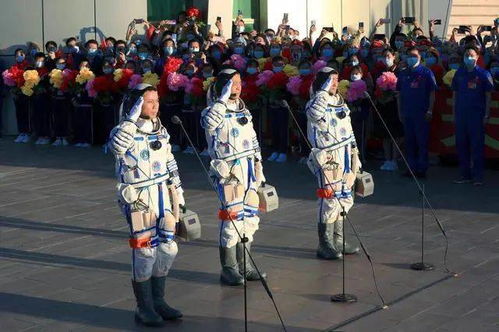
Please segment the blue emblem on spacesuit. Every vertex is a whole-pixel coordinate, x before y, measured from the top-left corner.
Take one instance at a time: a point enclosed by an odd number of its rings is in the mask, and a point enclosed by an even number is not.
[[[154,161],[152,164],[152,168],[154,172],[159,172],[161,169],[161,163],[158,161]]]
[[[239,135],[239,130],[237,128],[233,128],[232,130],[231,128],[231,136],[234,137],[238,137]]]
[[[147,150],[142,150],[140,153],[140,157],[145,161],[149,160],[149,151]]]

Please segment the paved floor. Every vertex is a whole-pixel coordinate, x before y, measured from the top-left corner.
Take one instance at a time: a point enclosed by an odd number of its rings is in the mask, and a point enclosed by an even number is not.
[[[289,331],[499,331],[499,172],[487,171],[487,185],[481,188],[450,185],[457,171],[452,168],[432,168],[426,183],[426,190],[449,237],[448,267],[459,274],[457,278],[445,273],[442,263],[445,241],[427,209],[426,216],[426,260],[435,264],[435,271],[419,272],[408,269],[408,265],[420,259],[421,204],[414,186],[408,179],[375,171],[376,195],[358,201],[350,216],[373,259],[379,288],[389,308],[382,310],[374,288],[371,270],[364,253],[346,260],[346,290],[358,296],[359,302],[352,304],[332,304],[329,295],[341,292],[341,262],[322,262],[315,258],[316,239],[314,181],[305,166],[290,162],[283,165],[265,164],[267,180],[278,187],[281,209],[263,216],[254,249],[256,262],[269,274],[269,285]],[[134,302],[129,281],[129,257],[126,227],[114,202],[113,159],[96,148],[87,150],[69,147],[43,147],[32,145],[16,145],[4,138],[0,143],[0,331],[85,331],[138,330],[133,321]],[[243,289],[220,287],[217,239],[216,200],[194,156],[179,154],[178,158],[189,207],[198,212],[203,222],[202,240],[180,244],[180,251],[168,280],[167,297],[170,303],[185,312],[184,320],[166,325],[168,331],[243,331]],[[249,331],[280,331],[280,325],[269,298],[259,283],[251,283],[248,288]],[[348,238],[354,236],[348,227]]]

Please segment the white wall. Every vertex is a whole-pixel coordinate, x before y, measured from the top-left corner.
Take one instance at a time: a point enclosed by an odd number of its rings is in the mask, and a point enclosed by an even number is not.
[[[28,41],[36,42],[41,46],[43,41],[42,30],[42,0],[2,0],[0,11],[0,54],[4,63],[9,64],[14,61],[13,54],[16,47],[25,47]],[[44,28],[45,41],[53,40],[60,44],[64,44],[63,39],[72,36],[79,36],[82,41],[87,39],[94,38],[93,28],[94,24],[94,0],[43,0]],[[96,0],[96,18],[97,28],[106,36],[112,36],[118,39],[124,39],[127,27],[131,20],[135,18],[147,18],[147,0]],[[6,98],[2,112],[4,134],[15,134],[17,130],[13,105],[10,98]],[[88,28],[89,33],[83,34],[85,28]]]

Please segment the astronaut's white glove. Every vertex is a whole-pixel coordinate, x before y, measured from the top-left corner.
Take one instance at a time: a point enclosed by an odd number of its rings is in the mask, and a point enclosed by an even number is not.
[[[143,97],[141,96],[133,106],[131,109],[127,118],[130,121],[135,123],[139,118],[141,114],[142,110],[142,106],[144,101]]]
[[[326,109],[328,105],[328,95],[325,91],[320,91],[315,95],[314,99],[309,102],[307,109],[307,114],[310,119],[315,122],[318,122],[324,117]]]
[[[233,84],[232,80],[229,80],[223,88],[220,96],[218,100],[224,102],[222,103],[227,103],[230,97],[231,93],[232,86]]]
[[[110,138],[108,145],[110,149],[114,154],[119,155],[124,155],[129,149],[133,147],[134,143],[134,136],[137,130],[137,126],[135,124],[128,121],[124,121],[121,123],[111,131]]]
[[[216,102],[209,108],[204,112],[203,117],[201,122],[204,129],[213,130],[219,127],[223,122],[225,114],[227,108],[224,104],[220,102]]]

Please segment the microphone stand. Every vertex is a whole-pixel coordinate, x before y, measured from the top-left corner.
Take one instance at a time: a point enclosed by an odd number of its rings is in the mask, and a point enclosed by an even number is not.
[[[246,246],[247,239],[244,233],[242,236],[230,214],[227,215],[236,232],[240,240],[243,244],[244,254],[244,263],[246,262],[246,255],[247,255],[254,267],[259,276],[259,279],[267,294],[271,300],[278,316],[283,331],[287,331],[281,315],[267,282],[262,276],[260,271],[253,258],[250,252]],[[226,209],[226,207],[223,201],[219,196],[217,190],[215,186],[211,181],[211,177],[199,154],[195,148],[193,143],[182,122],[178,116],[173,116],[171,119],[173,124],[176,124],[180,126],[190,145],[194,150],[195,154],[205,173],[208,181],[213,190],[217,193],[217,196],[223,208]],[[246,268],[246,264],[244,264],[244,303],[245,327],[245,331],[247,331],[247,307]]]
[[[371,256],[368,252],[366,247],[358,234],[354,225],[348,216],[343,205],[338,197],[333,196],[338,203],[342,210],[340,214],[343,218],[343,222],[346,219],[351,227],[360,245],[370,264],[374,284],[376,292],[382,304],[382,309],[389,308],[385,301],[379,290],[377,283],[373,262]],[[358,298],[354,295],[345,293],[345,257],[343,257],[343,268],[342,277],[343,289],[342,293],[331,296],[331,302],[349,303],[356,302]],[[291,110],[289,106],[286,101],[286,107],[297,127],[301,135],[311,151],[312,146],[308,138],[304,133],[299,125],[299,123]],[[343,247],[343,253],[345,250],[345,229],[344,225],[342,230],[343,240],[342,245]],[[321,166],[319,166],[325,178],[328,183],[332,183],[328,178],[326,174]],[[317,165],[320,165],[315,156],[316,155],[312,154],[316,160]]]
[[[452,273],[456,278],[458,274],[449,270],[447,264],[447,260],[448,248],[449,244],[447,234],[426,194],[423,187],[416,177],[401,149],[387,125],[382,116],[368,92],[365,92],[365,95],[369,100],[375,111],[377,115],[381,121],[384,127],[387,131],[394,145],[400,154],[404,163],[406,166],[418,190],[422,197],[422,227],[424,227],[424,210],[425,204],[430,208],[430,211],[445,240],[445,249],[443,259],[443,263],[446,273]],[[412,264],[411,268],[424,271],[433,269],[433,266],[429,265],[429,263],[427,269],[423,260],[424,247],[422,242],[422,257],[421,262]],[[422,234],[422,241],[424,241],[424,234]],[[421,233],[424,233],[424,228],[423,228]]]

